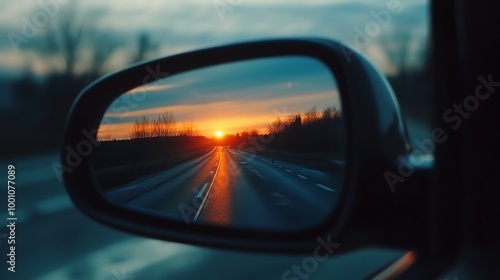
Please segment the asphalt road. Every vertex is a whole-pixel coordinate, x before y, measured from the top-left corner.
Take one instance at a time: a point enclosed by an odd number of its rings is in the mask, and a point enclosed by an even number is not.
[[[199,222],[235,227],[292,230],[309,227],[324,220],[334,209],[341,190],[342,180],[341,174],[329,174],[294,164],[229,148],[218,146],[207,154],[183,163],[173,168],[130,183],[108,193],[109,198],[117,202],[175,215],[186,223]]]
[[[0,188],[0,222],[6,225],[0,226],[0,279],[97,279],[112,280],[173,279],[302,279],[292,271],[293,266],[301,267],[301,273],[311,279],[363,279],[372,272],[400,257],[405,252],[396,250],[372,248],[344,254],[334,252],[328,255],[327,260],[317,262],[317,266],[305,271],[302,266],[314,255],[313,247],[310,254],[298,255],[261,254],[219,250],[144,238],[115,230],[99,224],[86,217],[73,206],[51,167],[52,162],[59,159],[55,153],[0,161],[0,179],[5,183],[7,179],[7,165],[12,164],[16,165],[16,218],[16,273],[7,271],[6,255],[8,251],[6,223],[6,210],[7,187]],[[290,177],[302,175],[309,179],[300,179],[310,183],[312,193],[322,190],[315,183],[328,184],[303,170],[289,166],[294,173],[284,170]],[[232,160],[241,164],[245,156],[229,150],[227,154],[227,163]],[[268,166],[269,173],[261,173],[262,178],[271,180],[272,168]],[[252,171],[242,168],[242,171],[250,181]],[[209,215],[209,202],[200,215]],[[265,164],[263,160],[254,160],[254,165]],[[224,167],[224,156],[219,171]],[[215,180],[212,192],[217,188]],[[292,272],[283,278],[287,270]]]

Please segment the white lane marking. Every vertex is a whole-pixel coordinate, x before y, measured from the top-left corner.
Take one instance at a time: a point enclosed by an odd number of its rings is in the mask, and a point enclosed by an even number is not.
[[[213,185],[217,176],[220,166],[220,161],[221,163],[222,156],[220,156],[219,159],[219,161],[215,172],[207,192],[206,193],[198,209],[196,214],[193,219],[193,221],[197,221],[198,218],[205,204],[210,192]],[[213,173],[213,172],[214,171],[210,172]]]
[[[308,179],[308,178],[304,176],[299,174],[300,175],[296,175],[299,177],[303,179]]]
[[[196,198],[200,198],[203,194],[206,189],[206,188],[208,185],[208,183],[204,183],[204,184],[199,192],[196,197]]]
[[[317,186],[324,189],[328,191],[334,192],[336,191],[328,187],[321,184],[316,184],[316,186]]]
[[[287,169],[286,170],[286,171],[292,173],[294,171]]]
[[[282,168],[284,167],[280,165],[276,165],[278,166],[277,167]]]
[[[36,210],[40,213],[45,215],[60,211],[64,209],[69,208],[73,205],[70,199],[67,195],[61,195],[59,196],[44,200],[40,202],[36,205]]]
[[[248,168],[249,170],[263,180],[265,180],[264,178],[259,171],[253,168]]]
[[[242,161],[241,160],[241,164],[246,164],[248,162]]]
[[[215,173],[213,172],[215,171],[210,171],[210,173],[209,174]]]

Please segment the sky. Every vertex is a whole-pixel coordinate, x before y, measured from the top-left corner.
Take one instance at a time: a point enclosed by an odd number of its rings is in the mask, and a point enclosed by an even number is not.
[[[155,45],[155,49],[148,54],[150,59],[203,48],[231,43],[258,39],[292,37],[321,37],[341,41],[365,54],[384,74],[391,75],[397,73],[398,40],[387,39],[403,34],[409,35],[406,62],[417,67],[421,61],[420,54],[427,43],[429,24],[429,4],[426,0],[374,1],[321,0],[313,1],[291,0],[270,1],[262,0],[191,0],[173,1],[151,0],[146,2],[132,1],[70,0],[12,1],[0,0],[0,76],[5,78],[17,75],[28,69],[41,76],[59,69],[62,60],[58,55],[42,49],[46,35],[52,31],[51,26],[63,17],[68,10],[73,9],[77,12],[71,20],[75,22],[89,23],[109,35],[102,40],[115,40],[120,47],[106,60],[107,72],[115,71],[129,64],[127,59],[140,33],[148,33]],[[311,85],[311,77],[298,72],[294,77],[282,77],[282,73],[270,72],[269,78],[274,79],[275,85],[293,85],[287,90],[298,90],[295,95],[280,95],[279,89],[267,96],[258,95],[264,91],[257,86],[264,81],[264,75],[255,75],[254,81],[238,77],[216,84],[216,79],[200,79],[200,75],[180,76],[164,82],[177,85],[165,91],[152,92],[142,106],[142,110],[151,110],[155,108],[166,108],[173,111],[179,122],[193,120],[206,133],[217,128],[232,133],[237,129],[235,125],[221,125],[221,118],[227,118],[232,110],[240,112],[240,116],[232,115],[233,122],[240,123],[238,129],[253,126],[261,130],[277,110],[281,111],[288,110],[287,114],[304,111],[313,104],[321,107],[333,105],[341,106],[335,86],[321,89],[310,86],[305,88],[298,87],[299,81]],[[127,122],[133,122],[133,115],[122,120],[112,119],[116,127],[122,128],[120,133],[115,132],[115,137],[123,136]],[[8,104],[7,94],[0,90],[0,102]],[[209,96],[195,91],[202,89],[214,92]],[[397,11],[388,8],[394,1],[399,4]],[[22,38],[22,43],[13,43],[13,35]],[[87,59],[82,51],[80,65]],[[202,123],[210,116],[214,121]],[[31,29],[26,33],[28,24],[36,28]],[[266,92],[274,85],[269,82]],[[243,111],[242,103],[249,105]],[[333,93],[327,99],[326,92]],[[228,112],[224,116],[216,112]],[[203,111],[205,115],[194,114]],[[306,94],[310,99],[304,101]],[[364,38],[360,44],[360,35]]]
[[[126,38],[121,44],[125,47],[131,43],[139,32],[146,32],[152,35],[159,46],[154,56],[170,55],[175,53],[233,42],[275,37],[304,36],[312,36],[336,39],[354,47],[367,55],[386,73],[393,71],[387,56],[376,42],[385,38],[384,36],[398,30],[410,30],[413,36],[412,47],[417,50],[428,35],[428,1],[420,0],[401,0],[399,13],[390,13],[390,19],[376,35],[368,38],[370,42],[367,46],[356,44],[356,27],[363,31],[368,23],[375,20],[374,13],[387,10],[388,3],[395,0],[379,1],[363,1],[327,0],[310,1],[288,0],[273,1],[255,0],[218,0],[212,1],[194,0],[170,1],[152,0],[145,2],[102,1],[94,0],[66,0],[16,1],[0,0],[0,72],[25,67],[27,63],[39,73],[49,70],[46,62],[49,57],[36,56],[36,48],[41,43],[44,32],[50,31],[49,26],[60,18],[63,13],[75,5],[78,13],[74,20],[89,21],[112,34]],[[35,35],[29,38],[25,37],[22,32],[26,22],[34,23],[37,17],[42,22],[36,29]],[[8,33],[14,33],[24,37],[27,42],[20,45],[22,51],[16,52]],[[118,53],[111,71],[124,66],[120,64],[120,56]],[[43,14],[48,15],[47,20],[43,22]]]
[[[144,116],[153,119],[167,111],[173,113],[178,128],[182,127],[183,123],[191,123],[203,136],[212,137],[218,130],[225,134],[234,134],[255,129],[261,133],[267,133],[267,126],[278,117],[283,120],[292,115],[303,113],[315,106],[320,112],[327,107],[334,107],[341,111],[341,103],[335,79],[323,63],[315,59],[298,56],[287,56],[278,58],[265,58],[218,65],[175,75],[130,91],[120,98],[132,100],[128,95],[141,94],[137,107],[126,111],[120,108],[127,103],[119,99],[109,107],[99,131],[100,134],[113,138],[120,139],[128,138],[134,122]]]

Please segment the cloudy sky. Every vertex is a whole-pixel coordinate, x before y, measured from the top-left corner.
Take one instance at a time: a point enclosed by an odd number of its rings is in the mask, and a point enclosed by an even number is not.
[[[104,124],[100,128],[100,133],[115,138],[127,138],[132,128],[132,124],[143,116],[153,119],[166,111],[173,112],[178,128],[182,127],[182,122],[192,122],[196,129],[205,136],[212,137],[218,130],[227,135],[255,129],[262,133],[267,133],[267,126],[278,117],[283,120],[291,115],[303,113],[315,106],[319,112],[328,107],[334,107],[341,111],[341,104],[335,79],[321,62],[311,58],[295,56],[287,56],[279,58],[267,58],[233,63],[205,68],[166,78],[157,82],[133,90],[121,98],[132,100],[141,100],[133,110],[122,110],[125,103],[120,99],[110,106],[104,118]],[[126,95],[142,95],[137,99]]]
[[[366,55],[388,76],[397,72],[402,37],[409,51],[405,53],[405,61],[410,65],[418,66],[421,61],[421,53],[428,39],[429,6],[427,0],[374,1],[321,0],[315,1],[291,0],[270,1],[262,0],[193,0],[171,1],[154,0],[139,2],[88,0],[84,1],[70,0],[12,1],[0,0],[0,72],[4,77],[18,73],[27,68],[40,75],[57,70],[57,65],[61,63],[61,58],[47,50],[41,51],[44,40],[52,25],[60,20],[68,10],[77,11],[72,20],[76,22],[89,23],[109,35],[102,40],[116,40],[121,46],[108,60],[108,71],[115,71],[128,64],[127,57],[136,44],[139,33],[146,32],[157,47],[148,56],[154,58],[207,47],[242,41],[268,38],[299,37],[322,37],[341,41],[357,49]],[[165,81],[165,85],[175,85],[168,89],[149,94],[148,101],[142,103],[136,116],[162,107],[172,110],[179,121],[196,121],[204,133],[216,129],[233,132],[237,129],[253,127],[262,128],[276,110],[283,111],[286,107],[290,114],[305,111],[313,105],[318,105],[319,109],[333,105],[341,107],[333,80],[324,79],[320,84],[315,80],[325,76],[308,76],[307,72],[321,73],[321,69],[310,63],[289,61],[288,63],[305,63],[307,71],[290,77],[283,76],[283,72],[275,71],[267,75],[254,74],[251,80],[241,78],[245,71],[250,71],[259,65],[247,65],[228,72],[233,74],[232,83],[221,86],[221,76],[211,72],[174,77]],[[124,127],[134,119],[132,114],[126,118],[108,115],[116,127],[123,127],[116,137],[123,136]],[[233,121],[222,125],[220,119],[227,119],[231,113]],[[205,88],[204,94],[199,93],[200,88]],[[267,88],[258,88],[263,82]],[[287,64],[277,63],[277,68]],[[240,112],[240,118],[236,117],[235,112]]]
[[[71,0],[12,1],[2,0],[0,4],[0,70],[21,68],[29,61],[41,72],[47,64],[43,59],[33,54],[37,44],[50,24],[54,22],[72,6],[76,6],[78,13],[74,20],[87,20],[105,30],[124,38],[123,45],[131,44],[139,32],[148,32],[160,46],[153,56],[167,55],[200,48],[238,41],[273,37],[310,36],[324,37],[340,40],[364,52],[386,73],[393,71],[390,60],[378,43],[389,35],[399,32],[412,33],[411,47],[416,50],[423,44],[428,34],[428,2],[424,0],[398,0],[399,13],[389,13],[390,18],[374,36],[368,36],[369,44],[363,45],[356,43],[357,27],[363,31],[371,21],[376,21],[375,14],[388,10],[388,4],[395,0],[379,1],[362,1],[328,0],[310,1],[288,0],[273,1],[257,0],[192,0],[172,1],[152,0],[145,2],[134,2],[90,0],[83,1]],[[23,35],[23,28],[27,21],[34,24],[38,20],[39,26],[31,39]],[[12,44],[12,39],[7,35],[14,33],[28,40],[20,44],[21,52],[15,53]],[[43,17],[44,13],[49,15],[46,21]],[[114,68],[122,67],[118,61]]]

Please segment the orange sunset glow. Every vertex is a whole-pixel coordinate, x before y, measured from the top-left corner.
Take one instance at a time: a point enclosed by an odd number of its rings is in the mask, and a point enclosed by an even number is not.
[[[256,130],[260,133],[267,133],[268,125],[278,117],[284,118],[301,112],[297,109],[305,106],[301,104],[310,104],[309,107],[316,104],[325,104],[329,100],[338,100],[338,92],[336,91],[309,94],[301,96],[281,97],[270,98],[264,101],[254,100],[244,102],[236,101],[224,101],[214,102],[207,104],[179,105],[164,107],[158,107],[147,109],[132,111],[125,114],[120,112],[107,112],[98,131],[98,138],[103,139],[129,139],[130,131],[133,129],[134,121],[125,121],[118,123],[111,123],[106,120],[125,116],[129,118],[137,120],[144,116],[155,118],[167,110],[173,112],[177,127],[180,128],[186,123],[192,123],[194,127],[203,136],[221,138],[215,133],[219,130],[222,134],[221,137],[224,135],[234,135],[246,130]],[[323,108],[318,107],[319,111]]]
[[[105,140],[114,139],[131,139],[131,132],[135,130],[139,134],[138,126],[145,127],[158,133],[148,137],[176,136],[186,135],[193,136],[203,136],[209,138],[220,138],[248,131],[266,134],[271,123],[279,119],[283,120],[301,114],[314,107],[320,112],[328,107],[341,109],[339,93],[330,72],[325,66],[311,58],[290,57],[286,58],[259,59],[224,65],[220,65],[185,73],[169,78],[162,82],[149,84],[130,90],[117,99],[106,113],[98,131],[98,138]]]
[[[194,127],[204,136],[210,137],[213,135],[221,139],[225,134],[235,134],[247,130],[252,130],[254,129],[265,134],[268,124],[275,118],[272,114],[265,116],[258,116],[223,118],[205,119],[207,120],[193,120]],[[101,138],[125,139],[129,139],[129,133],[133,128],[134,122],[124,122],[126,123],[110,124],[101,124],[98,131],[98,138],[103,139]],[[178,125],[182,127],[182,122]]]

